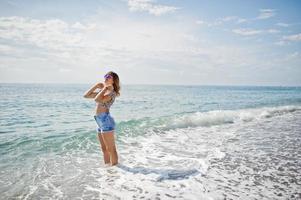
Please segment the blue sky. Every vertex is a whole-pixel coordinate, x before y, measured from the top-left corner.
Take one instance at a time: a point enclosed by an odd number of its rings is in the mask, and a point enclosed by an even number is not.
[[[86,1],[64,0],[40,1],[2,0],[0,4],[0,82],[53,83],[92,83],[103,80],[103,74],[110,70],[118,72],[122,84],[160,84],[205,85],[279,85],[288,86],[301,84],[301,1],[261,1],[236,1],[168,0],[136,0]]]

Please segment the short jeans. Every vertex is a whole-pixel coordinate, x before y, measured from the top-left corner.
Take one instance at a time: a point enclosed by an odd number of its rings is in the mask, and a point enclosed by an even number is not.
[[[115,122],[114,118],[110,115],[110,112],[102,112],[97,115],[94,115],[94,118],[97,124],[96,131],[99,132],[103,133],[110,132],[115,130]]]

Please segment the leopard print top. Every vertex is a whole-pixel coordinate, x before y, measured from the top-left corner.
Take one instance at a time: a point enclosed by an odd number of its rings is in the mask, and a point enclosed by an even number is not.
[[[97,102],[98,104],[104,107],[109,109],[114,102],[115,100],[116,94],[115,90],[113,90],[108,94],[111,98],[111,100],[106,102]]]

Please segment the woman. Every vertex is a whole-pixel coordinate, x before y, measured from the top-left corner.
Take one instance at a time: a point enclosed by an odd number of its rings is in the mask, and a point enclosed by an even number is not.
[[[105,81],[104,83],[97,83],[84,93],[84,98],[94,98],[96,105],[96,114],[93,116],[98,126],[97,129],[98,134],[98,138],[100,142],[102,151],[104,156],[104,160],[105,164],[111,164],[111,166],[118,164],[118,157],[115,142],[114,134],[115,126],[115,122],[114,118],[110,115],[109,108],[114,102],[116,96],[120,96],[120,89],[119,78],[117,74],[113,71],[109,71],[104,77]],[[99,92],[94,92],[98,87],[102,90]]]

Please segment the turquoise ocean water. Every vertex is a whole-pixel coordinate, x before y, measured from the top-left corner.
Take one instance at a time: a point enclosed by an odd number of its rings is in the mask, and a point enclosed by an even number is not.
[[[209,199],[301,199],[301,87],[263,87],[241,86],[185,86],[151,85],[121,85],[121,96],[117,97],[110,111],[116,122],[116,142],[120,165],[113,167],[105,167],[95,128],[96,124],[93,117],[95,113],[95,101],[83,98],[84,92],[92,86],[85,84],[7,84],[1,83],[0,88],[1,93],[0,150],[0,163],[1,199],[39,199],[43,198],[58,199]]]

